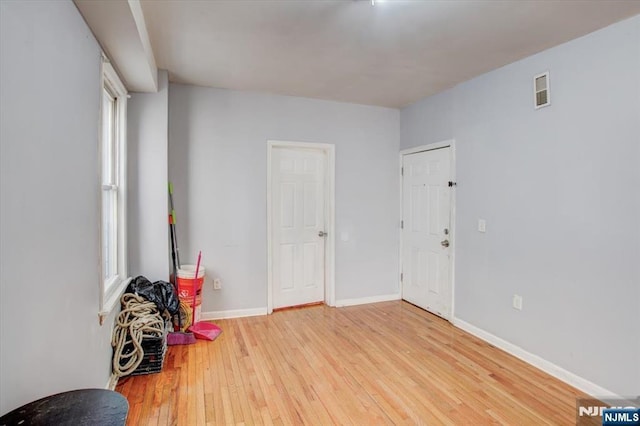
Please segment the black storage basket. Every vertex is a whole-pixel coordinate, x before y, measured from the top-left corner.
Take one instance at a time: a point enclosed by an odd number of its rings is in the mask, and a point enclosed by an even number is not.
[[[166,337],[169,330],[170,323],[166,320],[165,325],[165,331],[162,336],[156,337],[143,337],[141,344],[144,354],[142,361],[136,369],[130,374],[131,376],[156,373],[160,372],[162,369],[165,356],[167,349],[167,341]],[[130,342],[123,347],[123,355],[127,355],[134,351],[134,345]]]
[[[144,351],[144,356],[142,361],[138,367],[130,374],[133,375],[137,375],[157,373],[161,371],[162,369],[167,347],[166,340],[166,334],[161,337],[152,337],[144,338],[141,344]]]

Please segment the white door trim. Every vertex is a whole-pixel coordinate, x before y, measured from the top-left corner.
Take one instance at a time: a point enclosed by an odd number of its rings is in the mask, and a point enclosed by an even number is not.
[[[325,227],[327,234],[325,244],[325,291],[324,302],[329,306],[335,306],[335,145],[331,144],[267,140],[267,260],[268,264],[267,309],[269,315],[273,312],[273,261],[272,244],[273,234],[271,213],[272,193],[272,152],[274,148],[301,148],[322,150],[326,155],[327,160],[325,178]]]
[[[404,215],[403,208],[403,178],[402,169],[404,156],[406,155],[448,147],[450,148],[450,174],[452,182],[456,182],[455,155],[455,140],[452,139],[443,141],[406,149],[400,151],[399,156],[399,165],[400,177],[399,181],[400,189],[400,195],[399,199],[400,207],[400,220],[403,220]],[[451,294],[451,311],[447,320],[452,321],[455,316],[455,259],[456,245],[455,241],[456,237],[456,188],[455,184],[452,188],[450,203],[450,215],[451,219],[450,228],[450,236],[449,240],[451,245],[450,268]],[[399,260],[400,272],[398,275],[400,292],[402,297],[403,284],[400,278],[403,268],[403,229],[399,228],[399,235],[400,240],[399,249]]]

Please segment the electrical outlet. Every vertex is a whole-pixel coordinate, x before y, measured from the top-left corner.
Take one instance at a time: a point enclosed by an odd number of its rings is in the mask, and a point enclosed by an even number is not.
[[[221,280],[219,278],[215,278],[213,281],[213,286],[214,290],[220,290],[221,288]]]
[[[478,231],[484,233],[486,232],[486,220],[482,219],[478,219]]]
[[[522,310],[523,300],[522,296],[516,294],[516,295],[513,296],[513,300],[512,304],[514,309],[518,310]]]

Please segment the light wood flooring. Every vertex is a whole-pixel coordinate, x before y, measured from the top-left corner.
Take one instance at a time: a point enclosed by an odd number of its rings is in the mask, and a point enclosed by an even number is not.
[[[584,394],[539,370],[460,330],[443,320],[405,302],[395,301],[342,308],[330,308],[323,305],[282,311],[266,316],[215,321],[224,331],[214,342],[200,341],[195,345],[169,347],[162,373],[121,379],[116,389],[127,397],[130,404],[128,425],[224,425],[229,424],[348,425],[418,424],[441,425],[508,424],[512,425],[575,424],[575,400]]]

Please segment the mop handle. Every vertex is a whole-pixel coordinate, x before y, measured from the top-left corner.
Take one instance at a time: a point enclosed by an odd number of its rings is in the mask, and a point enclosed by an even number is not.
[[[199,267],[201,260],[201,251],[199,251],[195,273],[193,288],[193,295],[192,320],[192,324],[195,324],[195,320],[196,316],[195,317],[196,307],[196,300],[197,282]]]
[[[176,217],[173,200],[173,184],[170,182],[168,182],[168,186],[171,215],[172,219],[173,227],[173,233],[175,241],[176,263],[179,270],[181,266],[177,237],[176,226],[177,222]]]

